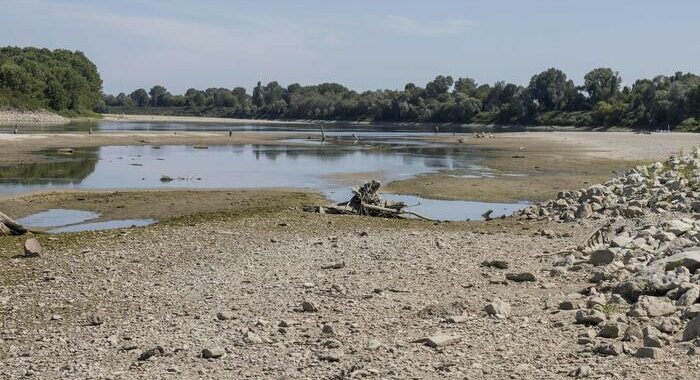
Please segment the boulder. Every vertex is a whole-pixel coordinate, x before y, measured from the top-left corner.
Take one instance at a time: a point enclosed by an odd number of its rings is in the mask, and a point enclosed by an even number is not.
[[[676,310],[675,306],[671,303],[669,299],[665,297],[640,296],[636,304],[632,307],[628,313],[629,316],[638,317],[659,317],[674,314]]]

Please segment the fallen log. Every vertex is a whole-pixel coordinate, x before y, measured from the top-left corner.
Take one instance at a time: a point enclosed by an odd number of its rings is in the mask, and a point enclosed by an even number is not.
[[[4,213],[0,212],[0,235],[21,235],[25,234],[30,231],[26,228],[20,224],[15,221]]]
[[[0,236],[23,235],[29,233],[37,234],[41,234],[45,233],[45,231],[33,229],[28,228],[17,222],[5,214],[0,211]]]

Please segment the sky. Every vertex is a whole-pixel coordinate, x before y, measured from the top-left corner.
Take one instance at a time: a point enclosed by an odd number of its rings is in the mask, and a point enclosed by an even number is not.
[[[356,90],[397,89],[409,82],[422,86],[437,75],[468,76],[480,83],[491,83],[500,80],[526,85],[532,75],[551,67],[559,68],[580,85],[586,72],[595,67],[611,67],[620,72],[626,85],[637,79],[681,71],[700,72],[700,0],[655,1],[645,0],[493,0],[489,1],[451,0],[245,0],[112,0],[0,0],[0,45],[31,46],[80,50],[96,63],[102,77],[106,93],[126,92],[159,84],[174,93],[182,93],[189,88],[228,87],[253,87],[257,81],[308,84],[338,82]]]

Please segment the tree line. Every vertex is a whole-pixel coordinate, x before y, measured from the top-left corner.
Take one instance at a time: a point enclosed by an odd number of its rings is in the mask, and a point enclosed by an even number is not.
[[[4,47],[0,49],[0,107],[9,107],[21,109],[31,109],[42,108],[57,111],[68,111],[69,116],[91,111],[102,104],[102,81],[96,67],[82,52],[59,49],[54,50],[34,48]]]
[[[682,127],[688,129],[698,128],[700,119],[700,77],[693,74],[678,72],[671,76],[661,75],[651,79],[639,79],[629,86],[622,86],[622,77],[611,68],[596,68],[587,73],[582,84],[577,86],[562,70],[551,68],[533,76],[526,87],[504,82],[480,84],[468,77],[454,79],[450,76],[439,75],[423,87],[408,82],[402,90],[384,90],[357,92],[337,83],[325,83],[308,86],[294,84],[284,87],[275,81],[264,84],[258,82],[251,95],[242,87],[199,90],[192,88],[180,95],[174,95],[158,84],[149,90],[139,89],[129,94],[105,95],[102,111],[133,113],[154,113],[249,118],[416,122],[450,122],[459,123],[482,122],[508,124],[534,124],[590,126],[616,126],[650,128]]]

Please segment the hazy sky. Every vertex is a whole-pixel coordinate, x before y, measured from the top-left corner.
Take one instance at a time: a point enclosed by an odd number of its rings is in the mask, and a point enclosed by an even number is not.
[[[683,71],[700,72],[700,1],[600,0],[421,1],[415,0],[245,0],[168,0],[71,1],[67,0],[0,0],[0,45],[35,46],[81,50],[96,63],[104,81],[105,92],[112,93],[160,84],[178,94],[189,88],[253,86],[257,80],[307,84],[331,81],[342,83],[354,89],[401,88],[409,81],[421,85],[439,74],[474,77],[479,83],[503,80],[525,85],[533,74],[552,66],[562,69],[579,84],[585,72],[594,67],[609,66],[619,71],[627,84],[638,78]]]

